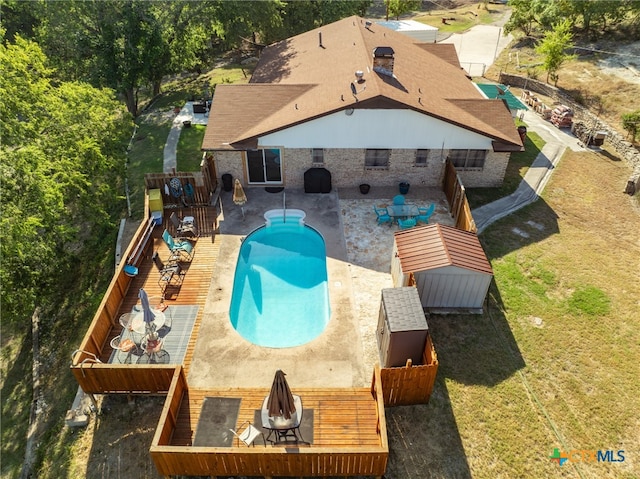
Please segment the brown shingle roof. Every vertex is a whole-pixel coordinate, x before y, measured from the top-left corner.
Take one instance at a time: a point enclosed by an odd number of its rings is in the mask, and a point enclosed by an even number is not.
[[[435,55],[451,64],[452,65],[458,68],[461,68],[456,50],[454,44],[421,43],[420,43],[419,42],[418,46],[424,50]]]
[[[476,234],[441,224],[434,224],[396,232],[394,236],[402,269],[406,273],[424,271],[450,266],[454,266],[487,274],[493,275],[493,271]]]
[[[502,143],[521,145],[519,136],[507,109],[499,104],[491,105],[466,77],[461,69],[417,44],[410,37],[375,24],[367,27],[363,18],[353,16],[266,47],[248,85],[220,85],[216,88],[209,124],[203,143],[203,149],[226,149],[254,143],[257,137],[340,110],[379,104],[381,100],[426,114],[480,133]],[[390,47],[394,50],[394,78],[373,71],[373,52],[376,47]],[[357,85],[357,99],[352,93],[351,84],[356,80],[355,71],[364,72],[364,82]],[[483,102],[484,108],[477,108],[474,102]]]

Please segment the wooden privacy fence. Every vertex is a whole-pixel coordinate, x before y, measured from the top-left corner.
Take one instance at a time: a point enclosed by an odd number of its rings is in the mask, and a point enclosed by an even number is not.
[[[443,183],[443,190],[449,203],[450,211],[456,221],[456,228],[476,233],[477,230],[465,192],[465,189],[451,161],[447,159],[445,167],[445,171]]]
[[[147,190],[156,189],[160,190],[165,209],[174,205],[179,207],[184,206],[205,206],[210,204],[218,183],[216,177],[215,168],[212,156],[204,156],[201,165],[201,172],[195,172],[151,173],[145,174],[145,185]],[[179,181],[182,189],[175,196],[170,186],[170,181],[175,178]]]
[[[190,393],[182,368],[177,368],[150,449],[151,456],[159,473],[164,476],[186,475],[191,476],[254,476],[271,477],[275,476],[314,477],[347,476],[373,476],[381,478],[385,472],[388,459],[388,447],[379,366],[375,367],[371,390],[371,401],[375,403],[377,422],[372,422],[370,426],[379,439],[376,446],[363,446],[353,443],[332,447],[311,445],[303,447],[293,444],[283,447],[244,446],[218,447],[201,447],[172,445],[171,440],[180,424],[180,410]],[[346,388],[334,394],[332,408],[340,408],[343,400],[351,397],[353,388]],[[313,401],[310,393],[306,393],[304,388],[297,391],[309,402]],[[323,415],[318,410],[316,420],[322,423]],[[243,396],[241,391],[232,391],[233,395]],[[340,428],[340,424],[331,423],[332,427]]]
[[[426,342],[421,365],[411,365],[410,359],[405,367],[382,368],[381,373],[382,389],[385,406],[393,406],[419,404],[424,404],[428,403],[436,378],[438,367],[438,362],[437,355],[429,334]]]

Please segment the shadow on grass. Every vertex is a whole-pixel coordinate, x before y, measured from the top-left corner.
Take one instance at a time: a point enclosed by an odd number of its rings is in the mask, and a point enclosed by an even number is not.
[[[513,214],[505,217],[486,227],[479,237],[488,259],[492,261],[524,247],[544,240],[559,233],[558,215],[542,198],[538,198],[534,203],[528,205],[517,211],[517,222],[515,226]]]
[[[389,460],[385,477],[389,479],[402,479],[453,478],[467,479],[472,477],[451,404],[444,377],[439,370],[429,404],[386,408],[385,412],[389,445]]]
[[[2,457],[1,477],[17,477],[21,468],[25,452],[25,440],[29,423],[29,419],[32,391],[30,378],[31,374],[32,355],[31,346],[31,335],[29,334],[23,339],[20,349],[13,362],[8,369],[4,377],[1,391],[2,403],[1,415],[2,433],[1,437],[2,441],[1,453]],[[7,327],[2,327],[4,337],[7,333]]]
[[[101,408],[101,415],[92,418],[93,440],[87,463],[86,478],[92,478],[117,477],[160,478],[149,453],[150,448],[164,403],[166,397],[139,397],[129,400],[126,396],[112,395],[105,396]]]
[[[466,194],[472,210],[479,207],[514,193],[519,186],[528,170],[540,153],[545,143],[540,136],[534,132],[530,131],[527,135],[525,142],[525,151],[511,154],[509,162],[506,169],[503,182],[500,187],[476,188],[466,188]]]
[[[493,283],[490,289],[484,315],[431,315],[428,320],[429,328],[439,358],[439,367],[436,382],[428,405],[405,406],[385,409],[390,453],[386,478],[417,478],[444,477],[471,478],[471,473],[453,409],[447,386],[448,381],[474,386],[492,387],[508,379],[526,365],[506,319],[499,291]]]

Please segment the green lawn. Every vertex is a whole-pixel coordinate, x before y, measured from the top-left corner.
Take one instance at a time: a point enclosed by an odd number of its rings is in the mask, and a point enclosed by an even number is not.
[[[206,125],[192,125],[191,127],[182,129],[177,149],[177,170],[183,172],[200,171],[200,165],[202,158],[201,145],[206,129]]]

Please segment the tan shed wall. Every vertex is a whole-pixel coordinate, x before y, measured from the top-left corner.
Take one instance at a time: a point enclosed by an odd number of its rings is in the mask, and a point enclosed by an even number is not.
[[[456,267],[448,267],[414,273],[417,288],[423,307],[428,308],[464,308],[473,309],[482,307],[491,282],[492,276],[483,273],[475,272]]]

